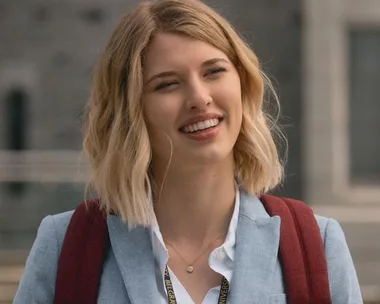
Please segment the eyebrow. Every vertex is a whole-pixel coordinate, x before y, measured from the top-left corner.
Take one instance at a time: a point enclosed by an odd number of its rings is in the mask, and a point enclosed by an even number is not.
[[[157,74],[151,77],[150,78],[145,84],[146,85],[153,81],[153,80],[166,77],[172,76],[177,74],[175,71],[171,70],[167,71],[165,71]],[[222,62],[229,63],[226,59],[222,58],[214,58],[207,60],[201,64],[202,67],[206,67],[214,64],[218,62]]]

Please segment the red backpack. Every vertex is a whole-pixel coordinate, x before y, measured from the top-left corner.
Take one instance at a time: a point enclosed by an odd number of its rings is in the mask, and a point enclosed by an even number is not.
[[[322,239],[320,233],[319,227],[315,219],[312,209],[302,202],[296,200],[267,195],[263,195],[260,199],[268,213],[273,216],[277,215],[281,217],[280,240],[279,254],[283,272],[288,304],[331,304],[327,267]],[[98,292],[103,262],[109,245],[109,240],[106,216],[98,207],[100,203],[96,200],[81,203],[76,209],[70,221],[65,237],[58,264],[54,304],[93,304],[97,303]]]

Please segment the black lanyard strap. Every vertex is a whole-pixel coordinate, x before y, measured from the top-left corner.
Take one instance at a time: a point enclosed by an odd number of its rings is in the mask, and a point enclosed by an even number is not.
[[[177,302],[174,291],[172,282],[170,276],[169,271],[167,265],[165,268],[165,273],[164,278],[168,301],[169,304],[177,304]],[[222,280],[221,287],[217,304],[226,304],[227,302],[228,295],[229,289],[229,284],[226,278],[223,276]]]

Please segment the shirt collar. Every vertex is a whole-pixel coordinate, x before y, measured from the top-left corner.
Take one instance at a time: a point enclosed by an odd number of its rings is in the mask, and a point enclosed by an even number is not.
[[[231,262],[233,262],[235,255],[236,233],[237,228],[240,205],[240,195],[239,186],[235,185],[236,192],[235,193],[235,199],[234,210],[230,222],[229,227],[225,241],[219,248],[223,248]],[[156,224],[151,226],[150,231],[153,252],[156,262],[158,265],[161,274],[163,274],[168,261],[168,251],[166,247],[159,227],[156,220]]]
[[[236,186],[235,202],[234,209],[230,222],[229,227],[225,241],[223,245],[222,245],[231,261],[234,261],[234,257],[236,240],[236,234],[238,222],[239,213],[240,205],[240,195],[239,188]]]

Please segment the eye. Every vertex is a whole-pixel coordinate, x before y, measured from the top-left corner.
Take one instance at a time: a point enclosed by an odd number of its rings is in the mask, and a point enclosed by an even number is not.
[[[174,81],[170,81],[168,82],[163,82],[157,85],[154,90],[156,91],[160,91],[171,88],[172,87],[178,83],[179,82]]]
[[[206,76],[212,76],[220,73],[228,71],[227,70],[227,69],[223,67],[219,67],[221,68],[216,68],[208,70],[205,75]]]

